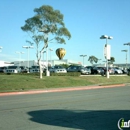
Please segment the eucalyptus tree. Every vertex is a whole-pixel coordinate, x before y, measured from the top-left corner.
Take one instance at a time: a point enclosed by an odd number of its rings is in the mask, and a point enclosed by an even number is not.
[[[64,44],[67,42],[64,40],[68,39],[68,41],[71,37],[71,35],[69,31],[65,26],[65,24],[63,20],[64,17],[63,14],[61,14],[59,10],[54,10],[53,7],[47,5],[43,5],[43,6],[34,9],[35,15],[32,17],[25,20],[25,25],[21,27],[22,30],[28,33],[31,39],[30,43],[36,44],[36,50],[37,48],[36,54],[37,60],[40,67],[40,78],[42,78],[42,71],[41,64],[40,64],[42,52],[43,52],[45,48],[47,48],[49,43],[53,41],[54,42]],[[42,47],[40,47],[41,42],[43,42]]]
[[[96,64],[98,62],[98,58],[92,55],[93,56],[89,56],[88,62],[89,60],[92,65],[93,65],[94,61]]]

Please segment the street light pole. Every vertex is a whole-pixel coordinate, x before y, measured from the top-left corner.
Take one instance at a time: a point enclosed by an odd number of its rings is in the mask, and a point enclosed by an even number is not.
[[[127,54],[128,50],[122,50],[122,52],[126,52],[126,69],[127,67]]]
[[[21,65],[20,61],[21,63],[21,54],[24,54],[24,52],[22,52],[16,51],[17,54],[19,54],[19,68]]]
[[[29,49],[34,47],[32,46],[23,46],[23,48],[26,48],[28,52],[28,72],[26,73],[29,73]]]
[[[108,49],[108,45],[107,40],[109,39],[113,39],[113,37],[105,35],[103,35],[99,38],[102,39],[106,39],[106,46],[105,44],[106,50],[106,74],[108,79],[109,77],[108,64],[108,59],[111,57],[108,57],[108,52],[109,54]]]
[[[80,55],[80,57],[83,57],[83,67],[84,65],[84,57],[88,56],[86,55]]]
[[[129,65],[130,63],[130,42],[126,43],[124,43],[124,45],[128,45],[129,47]]]

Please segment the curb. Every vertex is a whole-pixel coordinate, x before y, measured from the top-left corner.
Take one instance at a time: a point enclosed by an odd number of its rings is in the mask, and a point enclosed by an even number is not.
[[[124,84],[120,84],[116,85],[111,85],[107,86],[109,85],[105,86],[88,86],[80,87],[62,88],[49,89],[41,90],[32,90],[21,92],[10,92],[0,93],[0,96],[7,96],[16,95],[31,94],[37,94],[44,93],[59,92],[73,91],[84,90],[99,89],[104,88],[108,88],[119,87],[123,87],[127,85]]]

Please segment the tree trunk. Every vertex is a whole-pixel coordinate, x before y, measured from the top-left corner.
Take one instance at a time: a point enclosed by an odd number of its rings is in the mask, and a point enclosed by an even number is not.
[[[40,67],[40,79],[42,79],[42,75],[43,71],[41,65],[41,63],[39,67]]]
[[[40,71],[40,79],[42,79],[42,74],[43,72],[40,60],[38,60],[38,63]]]

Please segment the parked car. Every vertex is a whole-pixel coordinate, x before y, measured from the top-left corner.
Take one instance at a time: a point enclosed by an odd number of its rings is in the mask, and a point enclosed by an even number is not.
[[[29,67],[23,66],[18,67],[21,69],[21,72],[25,73],[23,72],[27,73],[29,71],[28,68]]]
[[[8,67],[0,67],[0,73],[5,73],[5,72],[7,68]]]
[[[114,68],[110,67],[109,66],[108,70],[110,74],[114,74]]]
[[[50,72],[51,73],[67,73],[67,70],[61,66],[54,66],[48,69]]]
[[[93,66],[86,66],[85,68],[89,69],[92,75],[92,72]]]
[[[91,69],[89,68],[85,68],[85,70],[83,74],[91,74]]]
[[[108,70],[109,74],[114,74],[114,69],[110,67],[108,67]],[[106,67],[102,67],[104,72],[104,76],[106,74],[106,70],[107,68]]]
[[[33,73],[40,72],[40,67],[38,66],[32,66],[30,69],[30,73]],[[42,70],[43,72],[43,67]]]
[[[90,70],[89,72],[89,69],[88,69],[83,66],[76,65],[72,65],[68,67],[67,72],[81,72],[81,74],[89,74]]]
[[[5,73],[17,73],[21,72],[21,68],[18,66],[8,66],[8,67],[5,71]]]
[[[100,74],[105,73],[105,68],[103,67],[94,67],[93,70],[94,70],[96,74]]]
[[[123,71],[121,69],[117,68],[113,68],[114,70],[114,74],[123,74]]]
[[[91,70],[91,74],[99,74],[100,73],[100,69],[96,68],[98,67],[91,66],[87,66],[86,68]]]
[[[128,74],[129,70],[130,69],[124,68],[122,68],[123,75],[124,74]]]

